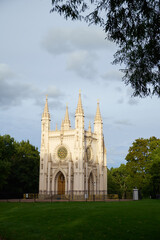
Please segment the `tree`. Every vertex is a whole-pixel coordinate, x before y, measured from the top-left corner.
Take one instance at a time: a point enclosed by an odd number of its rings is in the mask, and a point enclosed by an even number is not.
[[[12,138],[8,135],[3,135],[5,136],[0,136],[0,189],[1,191],[6,184],[7,186],[9,176],[11,169],[11,162],[14,158],[15,154],[15,145],[14,138]]]
[[[30,141],[22,141],[19,143],[17,143],[16,148],[16,157],[12,163],[11,172],[9,180],[9,184],[10,190],[11,188],[13,192],[19,192],[26,193],[30,192],[31,193],[38,192],[39,180],[39,154],[38,149],[33,146],[28,142]]]
[[[159,0],[92,0],[88,1],[84,0],[52,0],[53,7],[51,12],[55,11],[62,15],[67,19],[70,18],[73,20],[85,20],[87,23],[92,24],[100,25],[106,33],[106,38],[116,43],[119,47],[118,51],[114,55],[115,59],[113,63],[116,64],[118,63],[126,65],[123,70],[124,74],[123,80],[127,86],[130,84],[134,91],[133,95],[144,97],[150,95],[156,95],[160,98],[160,47],[159,36],[160,32],[159,23]]]
[[[3,135],[5,136],[0,136],[0,188],[1,192],[14,193],[15,193],[38,192],[39,178],[39,153],[37,148],[36,148],[27,141],[16,142],[15,140],[8,135]]]
[[[142,192],[142,194],[147,195],[153,193],[152,184],[153,186],[155,170],[155,166],[159,166],[159,160],[160,155],[158,155],[160,150],[160,139],[154,138],[156,137],[152,137],[148,139],[146,139],[140,138],[135,140],[132,145],[129,149],[129,151],[126,157],[127,162],[126,166],[130,177],[128,179],[129,182],[132,187],[138,187]],[[157,163],[156,161],[157,158]]]
[[[121,164],[120,167],[116,168],[111,168],[108,173],[109,173],[108,180],[108,193],[118,193],[119,197],[122,198],[126,198],[127,196],[127,192],[131,191],[133,190],[129,188],[128,178],[128,174],[127,169],[125,164]]]
[[[155,197],[156,197],[157,193],[158,194],[160,195],[160,148],[158,148],[154,150],[151,154],[151,159],[153,159],[153,161],[149,170],[149,172],[151,176],[150,183],[152,191],[152,196]]]
[[[109,170],[108,168],[107,171],[107,186],[108,184],[107,189],[108,194],[117,194],[119,191],[119,183],[118,186],[113,175],[113,171],[114,169],[113,167]]]
[[[11,165],[7,160],[7,162],[3,161],[0,161],[0,190],[4,189],[3,188],[7,183],[8,177],[10,173],[10,169]]]

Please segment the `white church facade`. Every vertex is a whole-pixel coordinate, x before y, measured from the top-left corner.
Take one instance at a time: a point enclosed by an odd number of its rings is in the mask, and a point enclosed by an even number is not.
[[[50,117],[47,96],[41,123],[41,138],[40,161],[39,190],[39,194],[40,196],[48,194],[56,195],[62,194],[67,195],[71,193],[75,194],[98,194],[103,193],[107,194],[107,170],[106,149],[104,144],[103,127],[102,119],[99,106],[99,101],[97,104],[97,108],[94,123],[94,131],[92,132],[90,123],[87,131],[84,128],[84,114],[81,97],[81,93],[79,93],[78,105],[75,114],[75,128],[71,128],[68,110],[68,105],[66,108],[65,118],[62,122],[61,129],[50,130]]]

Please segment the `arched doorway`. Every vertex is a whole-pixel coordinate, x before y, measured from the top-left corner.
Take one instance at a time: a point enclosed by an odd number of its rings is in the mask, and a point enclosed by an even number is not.
[[[93,195],[94,193],[94,181],[92,172],[91,172],[88,179],[88,193],[89,195]]]
[[[58,176],[58,194],[61,195],[65,194],[65,178],[62,172],[60,172]]]

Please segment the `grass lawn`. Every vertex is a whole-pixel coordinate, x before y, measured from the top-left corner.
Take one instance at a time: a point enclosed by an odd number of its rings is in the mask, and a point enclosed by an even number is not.
[[[0,202],[0,238],[7,240],[61,240],[65,239],[74,240],[86,239],[93,240],[101,240],[105,239],[110,240],[119,239],[128,240],[139,239],[149,240],[160,239],[160,200],[142,200],[140,201],[118,202],[63,202],[41,203],[14,203]]]

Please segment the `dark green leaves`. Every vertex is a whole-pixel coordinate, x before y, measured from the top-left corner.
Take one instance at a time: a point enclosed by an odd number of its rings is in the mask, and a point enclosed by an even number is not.
[[[113,63],[116,64],[120,63],[126,65],[123,70],[124,74],[123,80],[126,85],[131,85],[134,91],[132,95],[142,97],[156,95],[160,98],[160,24],[160,17],[159,0],[92,0],[88,1],[82,0],[73,0],[69,1],[63,0],[52,0],[53,7],[51,11],[55,11],[62,15],[67,19],[70,18],[73,20],[84,20],[90,24],[99,24],[105,32],[108,39],[115,42],[119,47],[118,51],[114,54],[115,59]]]
[[[17,142],[12,138],[8,135],[3,135],[5,136],[0,136],[0,190],[3,192],[13,193],[34,192],[38,192],[39,178],[39,154],[38,149],[33,146],[28,142],[30,141],[22,141],[19,143]]]
[[[128,153],[126,157],[127,162],[126,166],[129,174],[130,176],[130,180],[132,184],[133,187],[134,184],[145,193],[150,194],[155,197],[158,192],[159,194],[160,188],[160,178],[159,169],[157,172],[157,168],[158,170],[160,166],[160,139],[154,138],[156,137],[152,137],[148,139],[143,139],[143,138],[135,140],[130,148]]]

